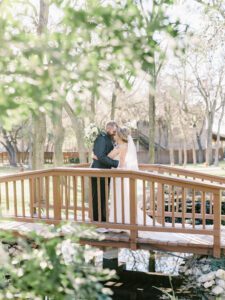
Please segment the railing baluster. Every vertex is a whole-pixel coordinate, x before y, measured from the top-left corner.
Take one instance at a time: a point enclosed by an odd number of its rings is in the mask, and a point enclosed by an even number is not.
[[[157,187],[157,221],[158,223],[162,223],[163,216],[162,215],[165,208],[164,209],[163,203],[164,205],[163,201],[164,199],[163,194],[164,190],[163,192],[163,186],[161,182],[158,182]]]
[[[106,206],[106,222],[109,222],[109,179],[107,176],[105,179],[105,190]]]
[[[174,192],[175,194],[175,190],[174,186],[170,187],[173,189],[171,189],[172,195],[172,227],[176,226],[175,225],[175,196]]]
[[[100,183],[100,179],[101,178],[97,177],[97,190],[98,206],[98,221],[100,222],[102,221],[101,206],[101,194]]]
[[[77,177],[75,176],[73,176],[73,193],[74,209],[74,220],[77,221]],[[91,208],[92,210],[92,207]],[[93,218],[92,219],[93,221]]]
[[[82,176],[81,179],[81,187],[82,203],[82,221],[85,221],[85,187],[84,180],[84,176]]]
[[[92,186],[91,177],[87,178],[89,179],[89,215],[90,221],[93,221],[93,207],[92,192]],[[108,221],[108,216],[107,218],[107,223]]]
[[[213,196],[211,192],[210,195],[210,212],[208,213],[212,214],[213,212]]]
[[[45,189],[46,195],[45,193],[46,197],[45,201],[46,207],[46,218],[49,219],[49,177],[47,176],[45,176]]]
[[[71,195],[70,197],[71,191],[71,178],[72,177],[68,176],[68,204],[69,214],[70,212],[71,200],[70,202],[71,199]]]
[[[171,189],[171,185],[169,185],[168,194],[168,212],[171,212],[171,196],[172,190]]]
[[[185,220],[186,206],[186,200],[185,193],[185,189],[183,186],[182,191],[182,227],[185,228]]]
[[[41,177],[38,177],[37,180],[37,194],[36,205],[38,205],[38,218],[41,218],[41,202],[42,204],[41,197]]]
[[[13,185],[14,195],[14,211],[16,218],[18,216],[17,211],[17,194],[16,181],[13,181]]]
[[[65,212],[66,220],[68,220],[69,211],[68,208],[68,176],[65,176]]]
[[[165,197],[164,186],[166,185],[162,184],[162,199],[161,201],[162,205],[161,203],[162,209],[162,214],[161,212],[162,218],[162,225],[165,226]]]
[[[203,229],[205,229],[206,223],[206,193],[204,192],[202,192],[202,203],[201,207],[202,221]]]
[[[195,189],[192,189],[192,227],[195,228]]]
[[[130,178],[130,224],[132,225],[136,225],[137,219],[136,221],[137,216],[136,203],[136,181],[134,178]],[[137,246],[136,242],[138,234],[138,233],[137,229],[132,229],[130,235],[131,244],[131,248],[132,250],[136,250]]]
[[[156,222],[155,217],[155,208],[156,210],[155,203],[155,186],[154,182],[150,182],[150,199],[152,199],[152,203],[153,213],[152,215],[153,219],[153,226],[155,226],[155,220]]]
[[[118,178],[114,177],[113,178],[113,195],[114,211],[114,222],[117,223],[117,204],[116,189],[116,179]]]
[[[64,200],[63,202],[64,196],[64,177],[62,176],[60,176],[60,192],[61,206],[62,208],[64,205]]]
[[[60,197],[60,180],[59,176],[55,175],[53,175],[53,195],[54,213],[54,219],[58,221],[61,220],[61,205],[62,205]]]
[[[147,181],[143,180],[143,218],[144,224],[142,225],[146,226],[146,182]]]
[[[32,219],[34,216],[34,179],[33,177],[29,179],[29,183],[30,197],[30,213]]]
[[[213,193],[214,208],[213,212],[214,228],[214,240],[213,253],[214,257],[219,258],[220,258],[221,250],[221,191],[217,192],[219,191]]]
[[[25,217],[25,203],[24,188],[24,179],[23,179],[19,182],[21,182],[21,193],[22,207],[22,216]]]
[[[5,183],[6,197],[6,209],[9,210],[9,191],[8,182]]]

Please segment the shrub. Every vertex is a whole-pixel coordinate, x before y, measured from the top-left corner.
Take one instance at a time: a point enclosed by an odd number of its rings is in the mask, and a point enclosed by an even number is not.
[[[45,233],[39,234],[33,233],[29,235],[29,239],[21,238],[16,238],[1,231],[0,258],[0,280],[1,284],[0,291],[0,299],[49,299],[54,300],[67,299],[84,300],[93,299],[106,300],[110,299],[111,291],[103,286],[102,282],[111,278],[115,272],[99,268],[90,263],[92,258],[96,255],[96,250],[89,246],[80,246],[79,241],[80,237],[93,238],[100,238],[92,229],[69,225],[64,225],[56,230],[54,228],[50,230],[46,229]]]

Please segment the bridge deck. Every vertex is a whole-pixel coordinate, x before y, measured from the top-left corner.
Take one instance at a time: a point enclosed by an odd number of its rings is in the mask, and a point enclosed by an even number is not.
[[[136,249],[154,250],[190,253],[210,255],[213,255],[213,236],[196,234],[191,234],[156,232],[147,233],[152,236],[147,238],[138,237],[136,241]],[[125,248],[130,248],[130,237],[129,233],[123,231],[103,230],[104,240],[99,241],[95,240],[84,240],[80,242],[84,244],[88,244],[102,248],[106,247]],[[18,232],[24,234],[34,231],[40,234],[45,234],[47,230],[48,224],[38,223],[34,223],[14,221],[9,221],[5,220],[0,222],[0,230],[9,230],[13,232]],[[221,248],[223,255],[225,252],[225,226],[221,226]],[[211,229],[212,227],[210,224],[206,229]]]

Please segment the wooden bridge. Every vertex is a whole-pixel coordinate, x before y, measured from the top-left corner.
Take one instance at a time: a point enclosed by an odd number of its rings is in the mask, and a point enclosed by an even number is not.
[[[75,168],[55,168],[37,171],[31,171],[0,177],[0,209],[1,219],[0,228],[20,231],[26,228],[32,228],[39,226],[36,222],[42,222],[55,224],[68,220],[78,223],[83,223],[107,229],[104,240],[100,241],[90,240],[83,240],[82,243],[87,243],[100,247],[108,247],[157,250],[203,254],[219,257],[225,252],[225,227],[221,225],[225,220],[225,216],[221,212],[224,202],[225,178],[176,168],[157,165],[139,165],[140,171],[131,171],[119,169],[105,170],[91,169],[86,165],[79,165]],[[116,208],[114,212],[114,220],[109,222],[109,202],[106,206],[106,222],[102,222],[100,211],[100,181],[101,177],[105,178],[105,186],[106,194],[110,193],[107,178],[111,178],[114,191],[117,177],[121,182],[121,189],[122,201],[121,206],[122,222],[117,221]],[[93,222],[92,199],[91,177],[97,177],[99,212],[99,217],[98,221]],[[124,183],[129,181],[129,200],[130,220],[125,223],[125,195]],[[143,224],[137,224],[137,209],[139,205],[143,214]],[[116,207],[116,192],[111,200]],[[148,215],[151,219],[151,225],[147,224]]]

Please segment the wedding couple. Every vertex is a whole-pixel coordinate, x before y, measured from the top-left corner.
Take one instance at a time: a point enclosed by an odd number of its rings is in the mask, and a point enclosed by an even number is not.
[[[101,132],[94,142],[93,152],[94,154],[93,159],[92,168],[108,169],[113,168],[120,168],[130,170],[138,170],[138,165],[136,148],[128,129],[123,127],[119,127],[116,122],[111,121],[106,124],[106,128],[105,132]],[[108,203],[108,195],[105,194],[105,180],[107,180],[110,186],[109,191],[111,202],[110,200],[109,213],[109,222],[115,222],[114,217],[114,203],[112,179],[110,180],[106,178],[100,178],[101,210],[101,221],[106,221],[106,203]],[[124,179],[124,222],[128,225],[130,222],[130,214],[129,179]],[[115,182],[116,186],[116,207],[117,223],[122,223],[122,206],[121,183],[121,179],[117,177]],[[93,216],[93,221],[100,221],[100,218],[98,214],[98,197],[97,178],[92,178],[92,194]],[[137,224],[143,224],[143,211],[137,206]],[[150,224],[151,222],[146,222]]]

